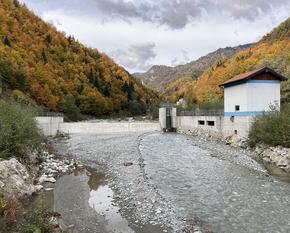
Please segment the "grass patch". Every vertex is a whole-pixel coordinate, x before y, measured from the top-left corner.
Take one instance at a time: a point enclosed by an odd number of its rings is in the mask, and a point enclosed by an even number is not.
[[[273,108],[271,113],[266,113],[260,116],[256,117],[251,127],[249,134],[249,145],[254,146],[259,143],[264,143],[271,146],[276,146],[280,145],[281,146],[290,148],[290,104],[286,104],[281,107],[281,112]]]

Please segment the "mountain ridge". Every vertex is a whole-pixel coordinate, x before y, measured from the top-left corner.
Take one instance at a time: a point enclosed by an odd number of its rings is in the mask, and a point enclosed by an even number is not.
[[[268,66],[288,78],[287,81],[282,82],[281,89],[281,99],[282,103],[290,103],[290,21],[290,17],[275,28],[258,42],[251,47],[240,51],[232,57],[210,67],[195,81],[188,83],[181,88],[182,92],[174,93],[170,96],[171,100],[175,101],[184,96],[188,103],[199,102],[204,102],[221,101],[223,98],[223,89],[218,85],[239,74],[266,66]]]
[[[236,52],[249,47],[254,44],[244,44],[246,45],[241,45],[233,47],[220,48],[213,52],[206,54],[206,55],[185,64],[175,66],[157,65],[152,66],[147,72],[136,75],[134,77],[140,78],[143,84],[163,94],[169,84],[178,80],[182,78],[190,78],[193,80],[195,79],[203,73],[203,71],[218,61],[229,57],[236,53]]]

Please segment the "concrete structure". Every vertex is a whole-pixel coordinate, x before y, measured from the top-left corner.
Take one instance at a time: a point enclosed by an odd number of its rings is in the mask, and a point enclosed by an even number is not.
[[[215,114],[213,117],[213,112],[217,112],[219,111],[208,112],[208,115],[199,115],[197,111],[193,112],[191,116],[184,116],[176,114],[176,108],[172,106],[172,111],[168,110],[169,106],[162,106],[159,111],[159,117],[161,128],[163,129],[167,127],[166,122],[166,111],[171,113],[172,128],[174,127],[178,130],[186,131],[190,130],[191,131],[198,129],[206,131],[209,131],[222,137],[226,137],[234,135],[238,135],[240,137],[247,137],[252,123],[255,116],[271,110],[270,105],[280,108],[280,82],[286,78],[267,67],[238,75],[220,85],[223,86],[225,91],[224,100],[224,115]]]
[[[177,130],[185,132],[189,131],[193,131],[199,129],[206,132],[207,131],[213,132],[213,133],[222,137],[226,137],[234,135],[238,135],[241,137],[247,137],[249,129],[253,120],[253,117],[249,117],[237,116],[233,117],[221,116],[176,116],[177,122]]]
[[[143,132],[156,131],[160,131],[160,124],[157,122],[104,122],[106,121],[100,122],[86,122],[66,123],[63,121],[63,117],[57,116],[49,116],[45,117],[35,117],[39,127],[42,131],[45,136],[55,136],[59,130],[61,132],[71,134],[87,134],[110,133]]]
[[[64,123],[64,120],[62,116],[45,116],[41,117],[36,117],[35,119],[39,127],[42,131],[45,136],[55,136],[60,129],[62,124]]]
[[[220,86],[224,86],[224,108],[225,116],[253,116],[258,115],[266,111],[271,111],[270,106],[280,107],[280,82],[284,80],[284,77],[269,68],[266,67],[261,69],[252,71],[244,74],[239,75],[229,80]]]
[[[175,131],[177,127],[177,117],[176,119],[177,111],[176,106],[171,104],[163,104],[159,109],[159,116],[160,126],[163,131]]]

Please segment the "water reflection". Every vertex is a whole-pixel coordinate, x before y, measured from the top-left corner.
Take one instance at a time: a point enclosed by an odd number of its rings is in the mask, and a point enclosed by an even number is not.
[[[94,209],[98,213],[105,217],[108,224],[107,227],[110,232],[119,233],[125,233],[123,232],[129,233],[133,232],[129,225],[128,221],[121,216],[119,212],[119,208],[114,204],[113,196],[114,194],[111,188],[107,184],[105,177],[102,173],[91,172],[89,176],[88,184],[90,188],[90,193],[88,202],[90,207]]]
[[[99,186],[97,190],[93,190],[90,192],[89,205],[93,208],[94,208],[96,212],[101,213],[105,218],[108,223],[108,227],[110,231],[117,233],[124,233],[124,232],[128,233],[133,232],[128,226],[128,224],[127,220],[123,219],[119,213],[119,208],[115,206],[114,207],[112,195],[113,197],[113,191],[106,185],[102,186]]]
[[[66,175],[58,179],[56,183],[53,191],[45,191],[36,196],[27,207],[27,209],[38,209],[43,208],[60,213],[62,217],[60,221],[60,224],[63,229],[67,229],[69,226],[73,226],[73,233],[80,233],[129,233],[134,232],[128,225],[128,221],[122,217],[117,206],[114,205],[113,198],[114,193],[107,184],[105,176],[101,173],[96,172],[91,169],[79,171],[75,171],[71,175]]]

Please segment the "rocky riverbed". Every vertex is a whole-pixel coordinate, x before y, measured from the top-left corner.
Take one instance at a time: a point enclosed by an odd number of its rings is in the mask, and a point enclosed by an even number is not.
[[[20,190],[18,198],[26,196],[40,189],[45,190],[34,197],[26,208],[33,209],[44,205],[55,214],[52,219],[54,224],[59,225],[64,229],[68,229],[81,233],[93,232],[108,233],[125,233],[201,232],[223,232],[227,233],[254,232],[274,232],[289,233],[290,226],[287,220],[290,216],[288,207],[290,192],[289,183],[280,180],[270,175],[261,162],[261,155],[245,148],[227,146],[224,142],[172,133],[163,134],[159,132],[145,133],[138,133],[116,133],[91,135],[79,134],[73,134],[65,140],[56,139],[51,142],[58,154],[66,155],[61,157],[44,151],[41,156],[32,155],[32,161],[42,160],[40,166],[34,171],[28,170],[15,159],[0,162],[0,169],[4,163],[5,176],[0,176],[1,186],[14,193]],[[282,152],[271,149],[274,158]],[[276,162],[281,164],[281,168],[287,168],[281,159]]]
[[[220,133],[207,130],[199,129],[190,130],[186,131],[179,130],[179,133],[189,135],[194,137],[198,141],[211,142],[215,142],[218,144],[222,143],[229,146],[237,148],[246,149],[248,154],[253,158],[258,161],[263,162],[266,167],[270,172],[272,174],[290,178],[290,148],[285,148],[281,146],[272,147],[264,144],[257,144],[254,148],[249,147],[245,138],[241,138],[237,135],[233,135],[230,137],[223,137]]]
[[[114,191],[114,201],[120,208],[121,215],[128,220],[131,228],[136,232],[208,232],[212,230],[216,232],[288,232],[290,227],[285,217],[290,215],[287,205],[290,195],[289,184],[270,176],[265,168],[259,162],[258,155],[245,149],[230,147],[223,144],[190,137],[178,134],[163,134],[158,132],[145,134],[137,133],[90,135],[78,134],[72,135],[68,141],[54,144],[61,153],[66,153],[69,157],[80,159],[83,163],[105,173],[108,181],[108,187]],[[283,212],[283,218],[278,214]]]

